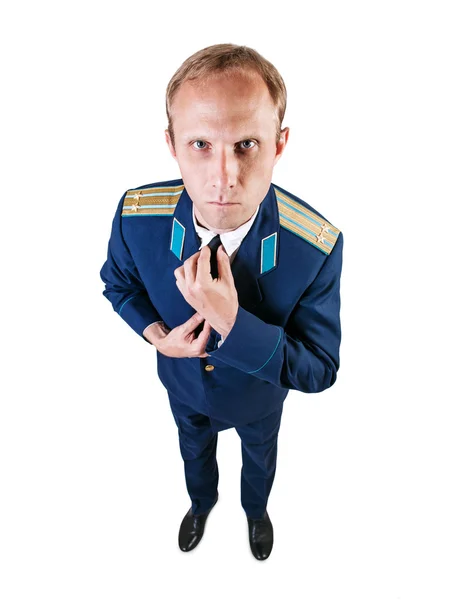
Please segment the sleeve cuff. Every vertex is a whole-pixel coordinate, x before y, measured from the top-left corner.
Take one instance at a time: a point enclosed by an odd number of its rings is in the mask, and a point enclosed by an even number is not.
[[[229,365],[250,374],[260,371],[270,362],[280,347],[283,331],[280,327],[266,323],[251,313],[239,306],[234,325],[222,344],[215,350],[208,353]]]
[[[132,296],[123,302],[118,313],[130,327],[148,343],[151,343],[143,336],[143,332],[147,326],[157,321],[161,320],[159,315],[152,305],[148,297],[143,292]]]
[[[150,325],[154,325],[152,324],[163,322],[161,323],[165,322],[161,320],[162,321],[155,321],[151,323],[148,324],[143,331],[143,334]]]

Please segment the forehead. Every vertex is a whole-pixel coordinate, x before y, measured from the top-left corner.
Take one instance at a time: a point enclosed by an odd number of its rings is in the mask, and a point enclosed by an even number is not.
[[[233,132],[244,131],[248,125],[250,130],[259,130],[259,134],[267,128],[275,127],[276,112],[266,84],[259,74],[252,74],[238,73],[229,75],[214,75],[203,80],[186,81],[181,85],[176,94],[171,109],[175,132],[184,134],[196,131],[196,127],[209,132],[227,130]]]

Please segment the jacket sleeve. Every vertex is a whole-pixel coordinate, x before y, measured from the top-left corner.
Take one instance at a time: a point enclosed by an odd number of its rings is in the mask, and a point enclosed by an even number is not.
[[[334,385],[339,367],[339,353],[341,338],[340,313],[340,280],[342,265],[343,235],[340,231],[332,251],[326,258],[317,276],[304,293],[292,312],[285,329],[279,326],[268,324],[239,306],[235,323],[221,346],[209,354],[231,366],[283,388],[293,389],[308,393],[320,392]]]
[[[129,326],[148,343],[151,343],[142,335],[145,328],[154,322],[161,320],[161,316],[153,306],[136,267],[122,233],[122,219],[121,215],[125,196],[127,192],[125,192],[118,205],[112,224],[111,235],[108,244],[107,258],[100,271],[100,276],[105,285],[104,295],[112,304],[114,311],[118,313]]]

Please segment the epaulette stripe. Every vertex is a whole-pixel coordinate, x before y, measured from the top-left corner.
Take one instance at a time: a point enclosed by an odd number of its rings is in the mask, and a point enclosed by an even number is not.
[[[178,199],[174,199],[170,196],[169,196],[158,199],[154,204],[147,204],[149,206],[164,207],[162,206],[168,207],[177,204]],[[131,201],[124,201],[124,207],[132,206],[132,205],[138,203],[133,199],[127,199]],[[141,204],[139,200],[138,206],[141,207],[146,206],[146,204]]]
[[[306,210],[305,207],[298,208],[289,204],[279,197],[278,199],[285,207],[285,213],[289,209],[296,211],[299,215],[303,216],[303,210]],[[324,220],[326,222],[326,226],[330,228],[333,226],[324,219],[318,222],[317,218],[307,215],[308,220],[309,219],[321,229]],[[338,233],[336,233],[330,229],[328,233],[337,237]]]
[[[297,227],[286,222],[282,216],[280,216],[280,225],[281,225],[293,233],[305,240],[325,254],[329,254],[331,252],[328,249],[318,245],[316,241],[314,241],[309,237],[304,236],[304,233],[297,228]]]
[[[280,213],[279,219],[282,226],[291,231],[308,242],[313,245],[326,254],[330,254],[334,245],[334,239],[328,240],[324,239],[324,235],[323,233],[320,239],[317,234],[310,234],[308,229],[305,228],[296,222],[289,219],[284,215]]]
[[[159,196],[172,196],[176,195],[181,194],[182,189],[181,191],[175,192],[168,192],[148,193],[141,193],[142,197]],[[134,192],[130,191],[126,194],[126,198],[133,198],[138,192],[132,193]]]
[[[322,232],[322,226],[318,227],[315,224],[305,217],[301,215],[296,214],[288,208],[280,207],[280,214],[284,217],[290,222],[304,229],[304,231],[311,235],[314,241],[316,241],[316,236]],[[331,249],[335,242],[336,235],[334,235],[334,239],[331,235],[331,232],[328,230],[322,234],[324,238],[331,242]]]
[[[183,191],[184,185],[179,186],[168,186],[152,187],[136,189],[135,188],[127,190],[127,194],[131,193],[135,194],[141,192],[142,194],[146,194],[150,192],[163,192],[173,194],[171,193]]]
[[[122,216],[126,217],[143,216],[171,216],[173,215],[180,196],[184,188],[184,185],[167,187],[162,186],[139,189],[131,189],[126,192],[123,207]]]
[[[149,212],[134,212],[130,210],[125,211],[124,210],[120,216],[125,217],[148,216],[172,216],[174,213],[174,211],[160,211],[160,212],[153,209],[154,211],[153,213],[151,209],[147,211]]]
[[[160,209],[165,208],[169,209],[174,208],[176,207],[176,203],[172,204],[153,204],[139,205],[141,209],[142,208],[155,208]]]
[[[290,219],[285,215],[282,214],[281,217],[283,220],[288,222],[289,223],[284,223],[286,227],[287,226],[291,226],[297,228],[298,228],[308,234],[312,238],[310,241],[314,242],[313,238],[316,238],[316,234],[312,231],[306,227]],[[331,249],[333,248],[333,244],[328,241],[324,238],[323,243],[326,244]]]
[[[274,186],[279,214],[280,224],[285,228],[307,241],[325,254],[330,254],[336,242],[340,231],[325,219],[303,206],[297,201],[278,190]]]
[[[340,232],[338,229],[333,226],[330,222],[325,219],[320,217],[305,207],[304,207],[278,190],[276,188],[276,193],[277,197],[283,205],[285,205],[296,211],[301,215],[309,219],[315,223],[321,228],[323,221],[326,225],[330,229],[329,233],[333,233],[337,237]]]
[[[172,204],[167,204],[145,205],[138,204],[138,206],[124,204],[122,214],[122,216],[148,214],[173,214],[176,207],[176,203]]]

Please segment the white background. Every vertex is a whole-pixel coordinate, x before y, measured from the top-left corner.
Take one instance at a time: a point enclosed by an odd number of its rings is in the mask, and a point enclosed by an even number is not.
[[[375,600],[457,598],[458,531],[456,367],[457,105],[457,22],[450,2],[340,2],[218,3],[92,2],[5,2],[0,14],[2,70],[1,115],[2,224],[1,228],[2,374],[0,429],[0,595],[3,600],[23,599],[278,598]],[[156,352],[125,324],[102,294],[100,276],[116,205],[125,189],[181,176],[165,142],[165,89],[174,72],[189,55],[206,46],[224,41],[253,47],[279,68],[289,92],[284,125],[291,128],[289,143],[274,172],[273,181],[306,201],[344,232],[341,365],[336,384],[324,393],[309,396],[292,390],[286,400],[279,440],[277,472],[268,507],[276,537],[270,559],[256,562],[249,549],[246,518],[240,503],[240,441],[234,429],[219,433],[220,500],[208,520],[204,538],[192,553],[182,553],[177,546],[178,527],[189,506],[176,428],[165,391],[156,375]]]

